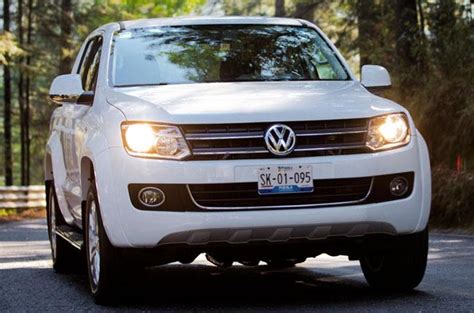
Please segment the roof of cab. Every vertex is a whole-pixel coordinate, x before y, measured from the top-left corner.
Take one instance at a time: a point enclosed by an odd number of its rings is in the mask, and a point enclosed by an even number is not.
[[[238,16],[216,17],[189,17],[167,18],[158,18],[134,20],[119,22],[121,29],[128,29],[157,26],[174,26],[197,25],[211,25],[234,24],[250,24],[277,25],[300,26],[306,25],[301,20],[289,18],[261,17],[242,17]]]

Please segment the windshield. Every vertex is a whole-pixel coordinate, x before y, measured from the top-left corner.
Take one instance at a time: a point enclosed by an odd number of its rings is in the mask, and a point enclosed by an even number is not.
[[[269,25],[206,25],[204,26],[187,26],[149,27],[118,32],[114,35],[112,54],[112,84],[117,87],[130,86],[212,82],[269,81],[336,80],[346,80],[350,78],[334,52],[314,29],[304,27]]]

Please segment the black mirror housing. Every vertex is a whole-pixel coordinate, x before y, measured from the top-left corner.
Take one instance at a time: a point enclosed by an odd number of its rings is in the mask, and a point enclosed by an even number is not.
[[[90,106],[93,104],[94,98],[94,92],[92,91],[85,91],[87,92],[83,92],[78,98],[76,103],[79,105],[86,105]]]

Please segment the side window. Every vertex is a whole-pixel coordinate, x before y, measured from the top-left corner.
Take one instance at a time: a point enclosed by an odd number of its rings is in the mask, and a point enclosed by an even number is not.
[[[85,81],[84,87],[85,91],[94,91],[96,86],[97,79],[101,54],[102,46],[102,39],[99,37],[91,51],[91,62],[90,62]]]
[[[92,47],[93,47],[96,40],[96,38],[89,40],[84,51],[83,55],[82,55],[78,71],[78,74],[80,74],[82,81],[83,88],[85,85],[85,79],[89,61],[91,54]]]
[[[83,87],[85,91],[92,91],[95,89],[97,78],[102,47],[102,37],[96,37],[89,42],[82,59],[81,65],[79,69],[79,74],[81,75]]]

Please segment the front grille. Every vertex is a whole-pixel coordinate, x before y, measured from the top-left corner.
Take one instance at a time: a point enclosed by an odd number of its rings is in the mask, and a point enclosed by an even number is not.
[[[363,177],[361,178],[314,180],[314,190],[310,193],[280,194],[270,195],[258,195],[258,183],[237,183],[215,184],[194,184],[188,185],[189,191],[192,198],[197,205],[203,208],[217,209],[222,208],[243,208],[250,209],[255,208],[298,207],[363,202],[370,193],[373,177]]]
[[[186,125],[180,126],[192,150],[192,160],[252,159],[267,158],[273,156],[266,148],[264,140],[264,132],[275,123],[248,123],[244,124],[221,124],[199,125]],[[297,137],[295,150],[288,157],[301,157],[348,154],[363,153],[368,151],[365,146],[365,142],[368,125],[368,119],[349,119],[347,120],[313,121],[295,122],[287,122],[283,123],[293,129]]]

